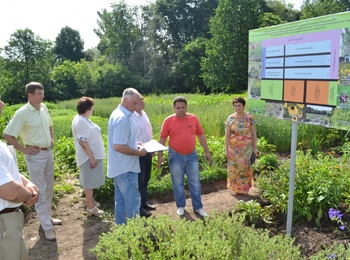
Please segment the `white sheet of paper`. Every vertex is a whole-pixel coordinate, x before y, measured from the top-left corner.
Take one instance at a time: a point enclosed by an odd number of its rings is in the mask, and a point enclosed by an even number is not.
[[[151,153],[152,152],[168,150],[169,149],[165,146],[161,144],[155,140],[150,140],[149,142],[143,143],[143,145],[138,147],[143,148],[145,148],[147,152]]]

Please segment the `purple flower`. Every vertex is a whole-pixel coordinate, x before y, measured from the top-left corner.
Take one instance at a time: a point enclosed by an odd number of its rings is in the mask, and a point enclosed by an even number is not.
[[[343,214],[340,213],[340,210],[336,210],[332,208],[330,208],[328,214],[330,219],[336,221],[340,226],[340,230],[345,230],[346,228],[342,220]]]
[[[330,208],[328,214],[330,219],[333,219],[335,215],[334,211],[336,211],[332,208]]]
[[[335,256],[336,255],[332,254],[327,258],[334,258]]]
[[[336,218],[341,219],[343,215],[342,213],[341,215],[339,210],[336,210],[332,208],[330,208],[328,214],[330,219],[332,219]]]

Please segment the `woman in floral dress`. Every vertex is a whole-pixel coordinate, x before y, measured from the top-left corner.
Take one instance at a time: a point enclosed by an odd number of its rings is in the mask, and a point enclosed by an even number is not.
[[[247,195],[253,183],[253,169],[250,160],[253,152],[256,157],[258,154],[256,143],[257,139],[255,123],[253,115],[245,113],[244,109],[245,109],[246,102],[244,98],[238,97],[233,100],[233,104],[235,111],[235,113],[229,116],[225,124],[226,125],[225,132],[225,140],[226,156],[228,161],[228,165],[227,169],[228,173],[227,178],[227,186],[233,196],[238,194],[243,195]]]

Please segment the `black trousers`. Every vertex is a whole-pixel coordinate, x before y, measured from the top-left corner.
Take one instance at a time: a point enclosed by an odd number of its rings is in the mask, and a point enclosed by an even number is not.
[[[148,181],[149,183],[152,167],[152,154],[148,152],[145,156],[141,157],[139,157],[140,169],[141,171],[138,176],[138,183],[139,187],[138,188],[140,193],[141,199],[141,206],[145,204],[147,201],[147,193]]]

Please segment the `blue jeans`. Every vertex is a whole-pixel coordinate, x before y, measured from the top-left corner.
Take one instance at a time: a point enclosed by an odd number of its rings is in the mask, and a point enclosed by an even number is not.
[[[126,224],[126,218],[133,218],[139,215],[140,203],[140,194],[138,190],[138,173],[132,172],[126,172],[114,178],[115,196],[115,220],[116,224]]]
[[[186,174],[192,202],[192,206],[195,211],[203,207],[201,200],[201,189],[200,184],[199,169],[198,156],[196,150],[191,153],[187,155],[182,155],[178,153],[171,149],[169,149],[168,157],[173,189],[175,199],[177,208],[180,207],[185,207],[186,203],[186,199],[184,189],[184,176],[186,172]]]

